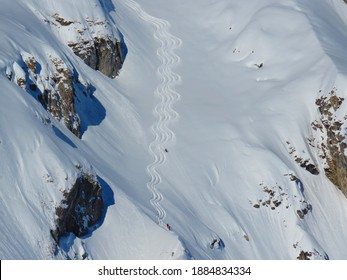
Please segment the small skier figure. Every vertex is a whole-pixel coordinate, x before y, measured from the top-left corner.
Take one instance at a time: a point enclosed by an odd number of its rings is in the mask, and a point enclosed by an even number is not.
[[[168,230],[171,230],[171,226],[167,223],[166,226]]]
[[[165,152],[167,152],[168,154],[168,149],[165,148]]]

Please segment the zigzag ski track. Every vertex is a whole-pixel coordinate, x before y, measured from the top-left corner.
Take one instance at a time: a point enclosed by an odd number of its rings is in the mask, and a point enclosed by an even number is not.
[[[175,85],[179,83],[182,78],[176,73],[172,69],[180,63],[180,57],[175,54],[174,50],[180,47],[182,43],[180,39],[172,35],[169,31],[170,25],[168,21],[151,16],[144,11],[139,4],[131,0],[128,0],[126,4],[143,20],[153,25],[155,29],[154,34],[155,39],[160,43],[156,53],[158,58],[161,63],[157,70],[157,74],[159,78],[160,82],[154,93],[159,102],[155,107],[153,112],[156,118],[155,122],[151,128],[154,138],[148,148],[150,154],[153,158],[153,162],[148,165],[146,169],[150,177],[147,187],[152,194],[151,204],[156,211],[157,220],[159,225],[165,226],[166,210],[160,205],[164,198],[158,187],[162,181],[159,169],[167,160],[165,149],[176,141],[174,132],[168,127],[170,123],[178,119],[179,115],[172,107],[174,103],[180,99],[180,95],[175,90]]]

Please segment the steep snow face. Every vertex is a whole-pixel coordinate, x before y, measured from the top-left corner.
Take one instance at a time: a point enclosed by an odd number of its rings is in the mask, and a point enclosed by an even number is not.
[[[34,2],[13,1],[4,3],[1,10],[1,33],[4,39],[1,43],[0,51],[2,116],[0,125],[1,173],[1,237],[0,254],[2,259],[99,258],[170,258],[172,251],[184,253],[176,237],[160,228],[141,211],[137,202],[121,190],[120,186],[126,189],[133,176],[128,173],[123,175],[117,168],[122,162],[129,171],[130,162],[138,161],[130,154],[135,153],[141,136],[141,130],[136,129],[136,114],[130,102],[116,88],[110,79],[86,66],[81,60],[74,55],[59,34],[45,22],[38,12],[47,15],[51,9],[69,17],[70,5],[59,6],[57,10],[53,9],[54,1]],[[89,250],[84,241],[71,235],[61,239],[58,249],[50,233],[56,226],[56,211],[64,197],[64,192],[71,188],[82,170],[96,177],[102,186],[105,207],[102,219],[96,228],[91,229],[87,236],[91,235],[98,228],[105,228],[98,240],[101,244],[96,245],[100,250]],[[35,73],[27,71],[25,60],[34,57],[39,64],[35,78],[43,81],[38,85],[51,85],[49,78],[59,72],[52,64],[52,57],[59,58],[69,71],[74,74],[78,73],[77,87],[93,83],[92,94],[89,98],[76,95],[79,99],[76,106],[82,119],[86,120],[84,130],[88,132],[82,141],[69,132],[62,122],[57,122],[42,106],[31,91],[25,92],[26,86],[19,87],[15,80],[33,78]],[[96,9],[95,5],[102,7],[98,1],[90,1],[87,6],[85,1],[80,1],[86,12],[83,16],[105,16],[108,12],[102,8]],[[106,124],[105,128],[89,134],[94,126],[102,123]],[[142,167],[144,175],[147,160],[144,156]],[[111,25],[113,34],[118,34],[115,26]],[[111,113],[112,117],[106,120],[106,111]],[[129,161],[124,160],[124,151],[128,154]],[[117,144],[117,137],[124,139]],[[100,140],[100,145],[94,145]],[[105,152],[107,157],[103,159]]]
[[[165,219],[184,241],[193,256],[199,258],[297,258],[301,251],[313,252],[311,258],[344,258],[346,254],[337,248],[345,245],[345,241],[336,235],[336,240],[329,239],[336,234],[328,228],[333,228],[342,234],[347,234],[344,228],[346,205],[345,198],[327,179],[316,150],[309,145],[307,138],[312,137],[313,131],[310,124],[318,117],[318,109],[315,102],[321,93],[327,94],[336,84],[342,94],[344,90],[343,75],[321,45],[320,38],[328,30],[324,28],[318,32],[316,26],[312,24],[312,12],[323,13],[323,8],[305,9],[303,5],[294,1],[254,1],[246,5],[239,1],[200,1],[198,6],[194,3],[171,1],[154,5],[147,1],[140,1],[144,10],[153,16],[167,19],[171,25],[170,32],[182,40],[182,46],[177,52],[181,64],[174,70],[181,78],[181,84],[175,87],[182,99],[173,106],[179,117],[169,128],[175,133],[175,144],[168,147],[165,164],[159,168],[161,183],[156,187],[164,198],[160,203],[166,214]],[[121,30],[129,34],[128,40],[132,43],[133,37],[127,28],[122,26],[123,5],[119,2],[118,9]],[[222,239],[225,246],[223,250],[211,250],[209,244],[217,237]],[[323,2],[336,13],[333,2]],[[311,164],[315,167],[318,171],[309,172]],[[328,19],[335,25],[334,16]],[[339,207],[328,207],[337,202]],[[136,11],[141,20],[141,12]]]
[[[276,259],[345,259],[347,243],[347,199],[325,176],[326,161],[321,156],[320,146],[328,141],[325,130],[310,124],[323,122],[316,100],[329,94],[333,88],[339,100],[346,99],[346,70],[343,47],[347,37],[345,30],[347,7],[342,1],[295,1],[256,0],[194,1],[107,0],[69,1],[14,1],[3,3],[1,11],[0,73],[2,114],[0,121],[1,184],[0,231],[0,257],[6,259],[88,258],[93,259]],[[85,123],[80,140],[47,113],[35,98],[7,78],[13,71],[19,80],[28,76],[23,70],[23,58],[33,55],[47,74],[56,70],[49,62],[51,56],[59,57],[70,71],[77,72],[81,84],[93,84],[92,99],[81,99],[77,106]],[[55,225],[55,212],[66,190],[75,182],[81,167],[97,177],[102,187],[105,206],[102,221],[85,236],[78,238],[71,234],[62,238],[57,249],[49,230]],[[67,43],[76,40],[87,40],[100,33],[126,42],[127,52],[123,67],[116,79],[112,80],[87,66],[71,50]],[[338,110],[332,112],[334,119],[343,121],[341,132],[345,127],[343,100]],[[109,22],[106,29],[96,26],[83,33],[82,28],[91,22]]]

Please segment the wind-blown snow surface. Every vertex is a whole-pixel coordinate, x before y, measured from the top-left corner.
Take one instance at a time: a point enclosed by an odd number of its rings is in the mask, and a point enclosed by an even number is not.
[[[317,118],[318,112],[315,102],[320,90],[324,93],[336,86],[341,96],[345,98],[347,69],[345,59],[347,8],[343,1],[207,0],[194,1],[110,0],[73,1],[74,7],[70,6],[71,1],[1,1],[0,22],[1,115],[0,124],[0,222],[0,258],[5,259],[81,258],[86,252],[91,259],[295,259],[303,251],[313,252],[312,258],[347,259],[347,200],[326,177],[322,169],[316,177],[298,165],[288,151],[287,142],[295,147],[299,155],[310,158],[319,165],[318,153],[308,145],[306,138],[312,136],[311,122]],[[22,52],[28,52],[43,61],[53,54],[62,57],[68,66],[77,69],[84,81],[92,81],[96,89],[94,95],[106,113],[98,126],[89,126],[80,141],[61,124],[54,121],[55,130],[44,122],[50,116],[35,99],[5,78],[6,68],[20,61]],[[115,34],[120,31],[124,37],[128,52],[120,76],[112,80],[84,65],[65,44],[69,36],[48,27],[41,15],[55,12],[70,18],[107,19],[112,22]],[[88,235],[80,239],[70,235],[61,240],[61,248],[56,256],[52,252],[53,241],[49,231],[54,225],[54,209],[62,197],[62,191],[76,180],[76,164],[89,167],[102,181],[107,208],[102,222]],[[273,191],[281,204],[276,208],[252,206],[269,197],[264,188]],[[302,220],[296,211],[309,204],[311,209]],[[221,248],[210,248],[210,243],[220,237]],[[289,180],[292,172],[299,180]],[[164,227],[166,223],[171,224],[171,232]]]

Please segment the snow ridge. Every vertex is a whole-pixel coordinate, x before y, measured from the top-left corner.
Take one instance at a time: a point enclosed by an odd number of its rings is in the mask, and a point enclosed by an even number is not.
[[[146,168],[151,180],[147,183],[147,187],[153,196],[150,202],[157,212],[158,225],[164,225],[164,221],[166,216],[166,210],[160,205],[164,198],[158,187],[161,183],[162,179],[158,170],[160,166],[166,162],[167,158],[166,154],[167,152],[166,147],[175,142],[175,134],[168,127],[169,123],[174,121],[179,117],[178,113],[172,109],[172,105],[180,99],[180,95],[174,90],[175,85],[179,83],[182,78],[172,70],[176,65],[180,63],[180,57],[175,54],[174,50],[181,46],[182,40],[172,35],[169,31],[170,25],[168,21],[154,17],[143,11],[140,5],[133,1],[129,0],[127,4],[141,19],[154,25],[155,29],[154,37],[161,44],[157,51],[157,56],[161,63],[157,70],[157,74],[160,79],[160,83],[154,93],[156,97],[160,99],[153,112],[156,117],[157,121],[152,125],[151,129],[154,136],[154,140],[150,144],[148,149],[153,158],[153,162],[148,165]]]

